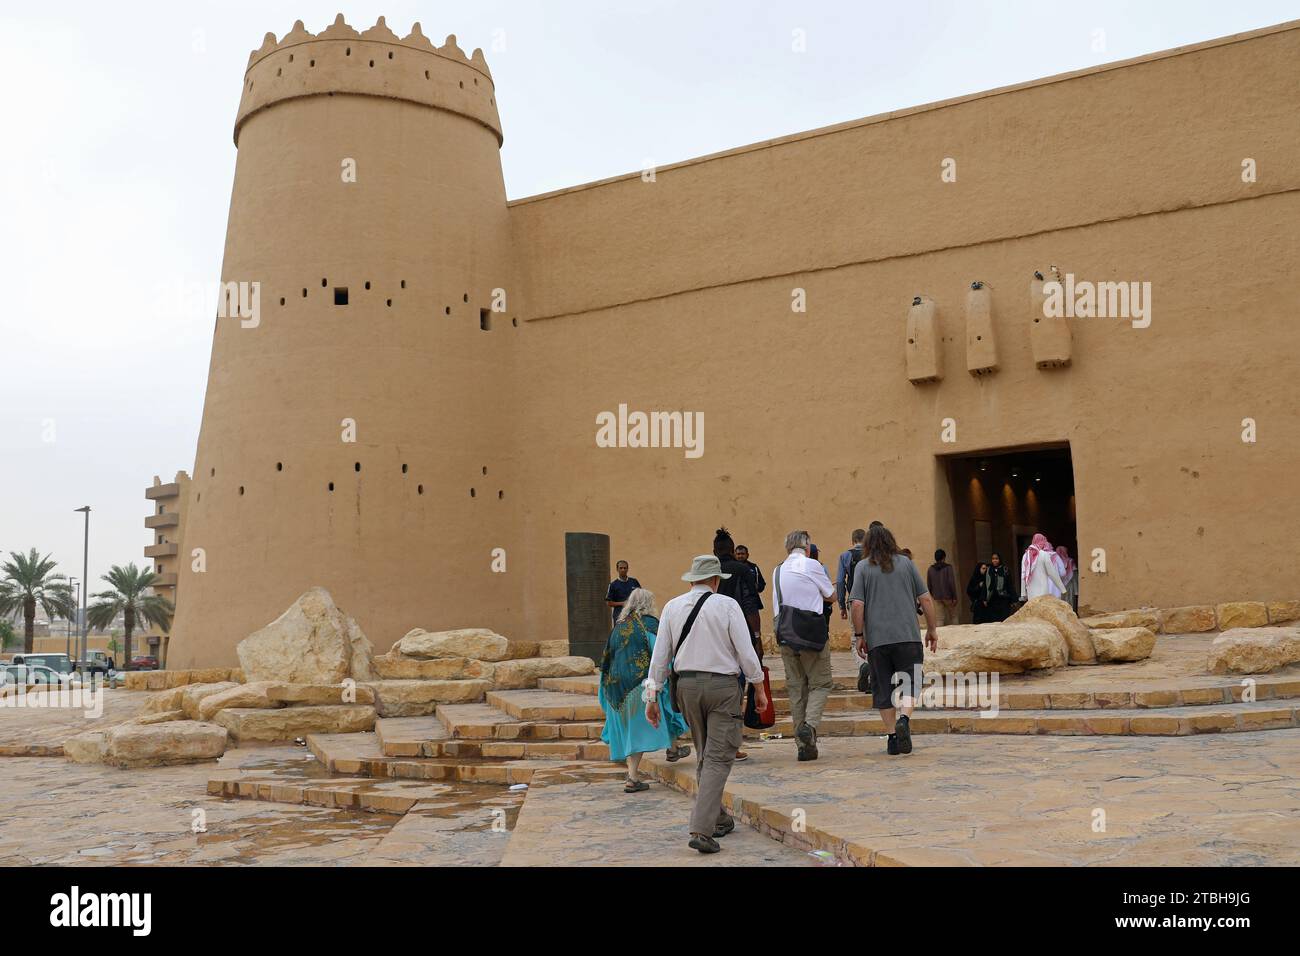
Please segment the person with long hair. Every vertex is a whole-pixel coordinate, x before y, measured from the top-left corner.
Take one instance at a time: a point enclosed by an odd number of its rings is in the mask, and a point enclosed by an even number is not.
[[[653,593],[640,587],[629,594],[609,638],[601,662],[598,698],[606,717],[601,739],[608,745],[611,762],[626,761],[628,772],[624,792],[635,793],[648,789],[648,784],[639,777],[639,765],[644,753],[666,748],[670,761],[690,753],[688,747],[675,748],[676,739],[687,732],[685,719],[672,708],[667,687],[660,690],[659,701],[662,719],[657,728],[646,719],[639,690],[649,671],[658,626]]]
[[[968,582],[966,592],[971,604],[972,619],[973,623],[978,624],[990,622],[989,612],[988,577],[989,566],[988,562],[981,562],[976,568]]]
[[[858,653],[866,657],[871,670],[874,706],[878,709],[888,734],[887,751],[891,755],[912,753],[910,715],[922,687],[922,669],[925,648],[938,649],[937,621],[934,604],[916,564],[899,549],[893,534],[884,525],[873,525],[868,532],[866,556],[858,565],[851,593],[854,634]],[[922,644],[914,610],[919,602],[926,620],[926,636]]]
[[[1000,622],[1006,619],[1011,613],[1014,596],[1011,580],[1008,569],[1004,563],[999,552],[992,552],[985,577],[985,591],[987,595],[988,606],[986,622]]]
[[[1058,567],[1059,557],[1047,538],[1041,533],[1036,533],[1022,558],[1021,567],[1021,600],[1027,601],[1035,597],[1047,595],[1059,597],[1065,590]]]

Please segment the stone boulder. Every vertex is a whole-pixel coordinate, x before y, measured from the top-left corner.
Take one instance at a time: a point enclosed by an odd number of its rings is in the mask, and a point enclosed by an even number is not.
[[[201,720],[200,703],[207,698],[228,691],[241,685],[228,681],[224,682],[191,684],[180,688],[180,708],[190,720]]]
[[[244,676],[249,682],[268,681],[313,684],[336,684],[349,677],[360,680],[371,679],[371,644],[354,621],[340,610],[324,588],[316,587],[306,592],[276,620],[242,640],[236,649]]]
[[[1097,655],[1089,630],[1080,623],[1079,619],[1069,604],[1048,594],[1030,599],[1019,611],[1006,619],[1005,623],[1023,623],[1031,621],[1043,621],[1055,627],[1067,644],[1070,664],[1090,664],[1096,662]]]
[[[373,730],[376,716],[374,707],[360,704],[340,704],[336,705],[290,707],[274,710],[233,708],[222,710],[216,717],[217,722],[238,743],[287,741],[310,734],[357,733]]]
[[[104,762],[106,747],[106,733],[102,731],[87,731],[63,740],[63,750],[65,758],[75,763],[88,764],[98,764]]]
[[[375,657],[372,662],[375,678],[381,680],[438,680],[491,679],[496,665],[492,663],[474,659],[453,657],[449,658],[419,659],[404,657],[399,654],[388,654]]]
[[[1102,662],[1129,662],[1147,659],[1154,649],[1156,642],[1156,634],[1147,627],[1134,627],[1132,628],[1118,628],[1096,629],[1091,632],[1091,638],[1096,649],[1098,660]]]
[[[210,723],[186,720],[179,720],[153,724],[144,724],[129,722],[115,726],[104,733],[103,763],[123,768],[182,764],[216,759],[225,752],[228,739],[226,729]]]
[[[141,714],[151,714],[182,709],[182,699],[186,687],[178,687],[173,689],[161,691],[153,694],[146,700],[140,711]]]
[[[1222,632],[1237,628],[1251,628],[1265,626],[1269,623],[1267,605],[1262,602],[1224,602],[1217,606],[1218,627]]]
[[[386,680],[373,682],[368,686],[374,691],[378,715],[382,717],[395,717],[418,716],[432,714],[440,703],[467,703],[481,701],[492,686],[487,680]]]
[[[173,710],[140,715],[133,719],[133,722],[144,725],[180,720],[190,719],[184,710]]]
[[[1290,622],[1300,620],[1300,601],[1287,601],[1283,602],[1268,602],[1267,607],[1268,620],[1272,624]]]
[[[1235,673],[1254,674],[1267,673],[1300,661],[1300,627],[1268,627],[1264,628],[1240,628],[1227,631],[1217,637],[1211,644],[1207,665],[1209,673],[1216,674]]]
[[[542,641],[538,643],[537,657],[565,657],[569,656],[570,645],[568,639],[561,639],[559,640]]]
[[[247,708],[272,709],[284,706],[282,702],[270,698],[268,692],[271,687],[277,686],[282,682],[268,681],[259,681],[233,686],[228,689],[205,697],[198,702],[199,719],[203,721],[212,721],[221,710],[229,708]]]
[[[1218,629],[1216,610],[1212,604],[1201,606],[1187,606],[1165,609],[1159,612],[1159,629],[1161,633],[1172,634],[1205,633]]]
[[[463,658],[492,662],[537,656],[537,644],[513,643],[491,630],[480,628],[470,628],[436,632],[430,632],[417,628],[407,633],[393,648],[392,654],[417,659]]]
[[[1106,613],[1092,616],[1081,620],[1083,625],[1091,630],[1113,628],[1145,627],[1153,631],[1158,630],[1159,626],[1159,613],[1157,609],[1149,607]]]
[[[1012,674],[1064,666],[1069,660],[1069,647],[1055,626],[1044,621],[1029,621],[1021,623],[1002,622],[973,625],[955,625],[938,628],[938,652],[927,652],[924,667],[926,671],[946,673],[963,672],[978,672]]]
[[[267,688],[266,696],[269,700],[290,705],[323,705],[356,704],[374,705],[375,700],[374,691],[368,686],[360,685],[353,682],[350,688],[344,685],[274,684]],[[345,700],[346,695],[352,698]]]
[[[492,682],[494,689],[536,688],[539,678],[584,676],[596,672],[596,666],[590,658],[578,656],[544,657],[505,661],[496,664]]]

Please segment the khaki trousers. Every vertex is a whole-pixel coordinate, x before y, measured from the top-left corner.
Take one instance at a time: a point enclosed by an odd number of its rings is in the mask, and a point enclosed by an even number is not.
[[[829,641],[821,651],[797,650],[784,645],[780,648],[785,672],[787,692],[790,702],[793,725],[796,731],[804,721],[815,730],[819,725],[833,683]]]
[[[742,740],[743,713],[741,684],[736,676],[687,671],[679,677],[678,689],[683,715],[691,731],[697,758],[697,792],[690,822],[690,833],[711,836],[718,824],[726,818],[721,806],[724,787]]]

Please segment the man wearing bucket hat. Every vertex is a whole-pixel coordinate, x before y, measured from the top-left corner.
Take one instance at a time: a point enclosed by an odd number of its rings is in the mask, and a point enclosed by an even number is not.
[[[735,600],[713,599],[721,580],[728,578],[715,555],[699,555],[682,579],[692,585],[689,591],[670,600],[663,608],[655,647],[643,693],[648,721],[657,728],[660,718],[657,695],[672,671],[676,677],[677,701],[691,731],[697,756],[697,793],[690,823],[690,846],[702,853],[717,853],[720,849],[717,839],[733,831],[735,822],[721,807],[722,793],[741,742],[745,680],[754,685],[757,707],[767,706],[761,665],[751,642],[750,631],[740,606]]]

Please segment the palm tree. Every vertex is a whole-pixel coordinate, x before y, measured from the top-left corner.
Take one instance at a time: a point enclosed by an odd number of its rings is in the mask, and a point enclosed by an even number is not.
[[[47,554],[43,559],[33,547],[26,555],[10,551],[10,560],[0,566],[0,614],[10,614],[21,608],[25,621],[24,652],[31,653],[33,649],[35,616],[38,603],[51,619],[58,617],[70,618],[76,609],[75,596],[64,575],[52,573],[56,565]]]
[[[170,629],[174,608],[171,602],[160,596],[145,592],[152,586],[156,576],[152,570],[138,568],[133,562],[125,567],[114,565],[108,574],[101,576],[113,589],[93,595],[98,603],[88,608],[87,619],[90,624],[102,630],[107,629],[121,612],[124,620],[124,670],[130,667],[133,629],[138,621],[157,626],[164,631]]]

